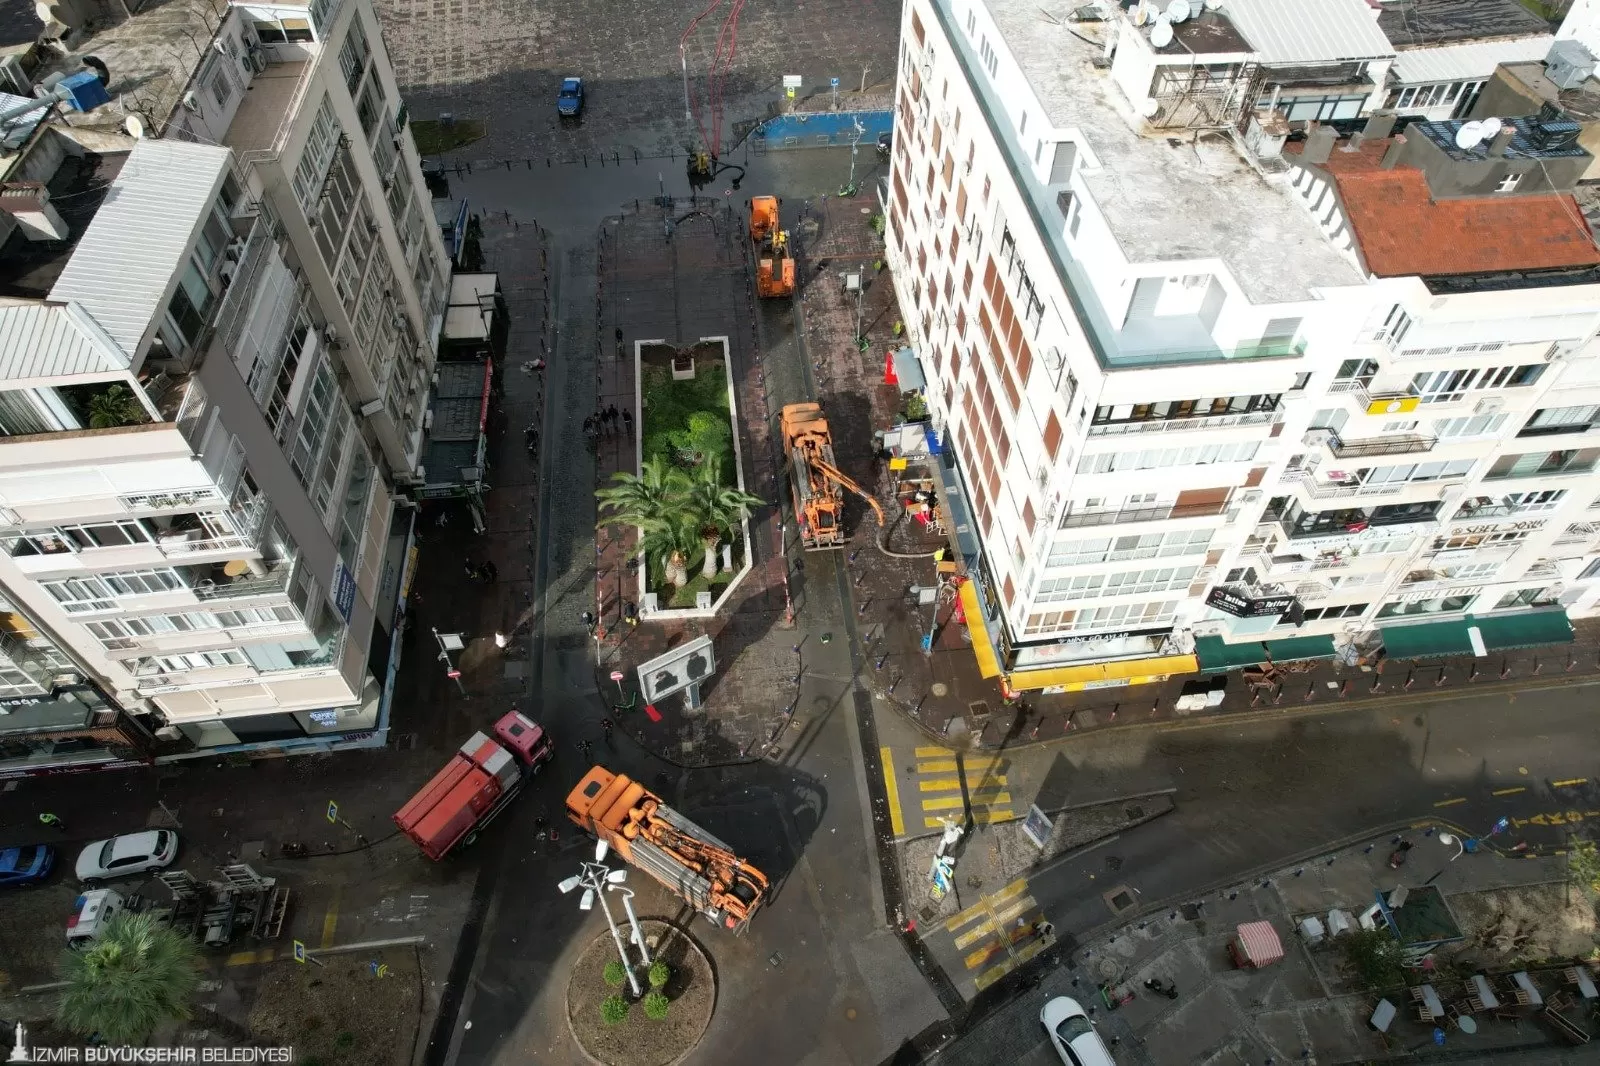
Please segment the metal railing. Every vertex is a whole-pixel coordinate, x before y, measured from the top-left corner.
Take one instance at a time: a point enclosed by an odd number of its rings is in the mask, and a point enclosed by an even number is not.
[[[1409,435],[1366,439],[1348,442],[1334,434],[1327,445],[1334,456],[1341,459],[1414,453],[1431,451],[1437,445],[1437,438],[1424,435]]]
[[[304,60],[297,84],[270,141],[267,146],[238,154],[238,166],[241,171],[246,170],[259,163],[270,161],[278,156],[286,142],[313,83],[313,75],[320,52]]]
[[[1310,471],[1304,470],[1283,471],[1280,478],[1282,482],[1297,484],[1307,495],[1317,499],[1325,499],[1364,496],[1370,497],[1399,494],[1407,488],[1407,483],[1349,484],[1324,483],[1315,480]]]
[[[1208,415],[1152,420],[1101,423],[1090,425],[1088,436],[1101,436],[1225,428],[1270,423],[1279,412],[1275,409],[1234,414]]]
[[[1069,513],[1059,520],[1059,528],[1067,528],[1163,520],[1167,519],[1215,516],[1223,512],[1222,504],[1183,505],[1168,505],[1126,509],[1115,511],[1096,511]]]
[[[1370,381],[1365,381],[1352,379],[1332,382],[1327,390],[1329,394],[1349,394],[1354,396],[1363,407],[1369,407],[1378,402],[1415,398],[1420,395],[1413,384],[1398,388],[1375,391],[1370,388]]]
[[[208,600],[275,594],[287,591],[295,566],[291,563],[279,563],[277,569],[265,576],[241,577],[230,581],[218,582],[208,579],[193,586],[192,590],[197,599]]]
[[[253,547],[250,538],[240,535],[231,535],[206,539],[173,539],[158,542],[164,555],[178,557],[206,552],[230,550],[244,550]]]

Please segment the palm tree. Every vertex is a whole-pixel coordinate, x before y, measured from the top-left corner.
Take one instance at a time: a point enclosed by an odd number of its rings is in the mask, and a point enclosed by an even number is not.
[[[642,533],[638,549],[647,557],[661,559],[665,579],[677,590],[688,582],[687,563],[689,555],[699,543],[699,526],[692,515],[680,508],[668,518],[658,518],[640,526]]]
[[[57,1020],[66,1028],[84,1037],[98,1034],[112,1045],[136,1044],[148,1038],[163,1022],[190,1017],[190,1005],[199,980],[199,955],[194,942],[146,914],[123,912],[111,917],[97,939],[88,948],[67,951],[62,957],[61,976],[67,985],[57,1010]]]
[[[702,575],[709,581],[718,571],[716,551],[723,537],[731,533],[733,525],[748,516],[750,509],[763,503],[760,498],[724,484],[721,479],[720,456],[713,455],[696,470],[688,485],[684,503],[687,510],[694,517],[705,553]]]
[[[596,492],[602,514],[599,526],[626,525],[644,527],[658,521],[670,519],[677,510],[686,485],[685,475],[657,456],[645,460],[638,475],[622,471],[613,475],[611,487]]]

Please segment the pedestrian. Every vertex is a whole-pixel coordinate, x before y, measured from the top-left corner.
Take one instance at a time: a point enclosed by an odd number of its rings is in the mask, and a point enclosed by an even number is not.
[[[613,725],[609,718],[603,718],[600,723],[602,728],[605,742],[609,745],[611,744]]]
[[[614,432],[618,424],[619,416],[619,411],[614,402],[607,407],[605,415],[608,424]]]
[[[621,413],[621,418],[623,426],[629,439],[633,440],[633,418],[631,411],[624,409]]]
[[[583,432],[587,435],[592,431],[594,419],[592,415],[586,417],[582,425]]]
[[[591,758],[592,742],[586,738],[577,743],[581,756],[586,760]]]
[[[465,572],[468,579],[474,581],[481,580],[481,575],[477,567],[469,561],[464,562]]]
[[[638,613],[636,604],[630,600],[625,600],[623,608],[624,619],[629,626],[638,626]]]
[[[491,561],[485,561],[479,569],[480,577],[487,583],[492,583],[497,580],[498,572],[496,565]]]
[[[596,619],[595,615],[592,611],[584,610],[581,617],[583,624],[591,637],[594,635],[596,626]]]
[[[64,823],[57,815],[47,812],[43,812],[38,815],[38,819],[41,825],[48,828],[53,828],[64,832],[66,827]]]

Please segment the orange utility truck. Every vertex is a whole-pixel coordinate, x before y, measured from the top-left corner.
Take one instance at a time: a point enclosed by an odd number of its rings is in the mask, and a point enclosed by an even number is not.
[[[807,550],[842,548],[846,542],[842,522],[845,488],[862,497],[872,509],[881,528],[886,524],[883,508],[876,498],[836,468],[829,427],[817,403],[798,403],[784,406],[781,411],[781,429],[788,460],[792,497],[802,545]]]
[[[649,875],[701,912],[713,923],[739,934],[764,901],[769,881],[759,870],[740,859],[731,847],[665,804],[661,799],[630,778],[595,765],[569,794],[566,802],[568,818],[606,844],[625,861]]]

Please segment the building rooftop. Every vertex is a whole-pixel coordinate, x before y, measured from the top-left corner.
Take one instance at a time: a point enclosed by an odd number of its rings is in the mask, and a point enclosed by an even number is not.
[[[1551,143],[1540,129],[1549,129],[1553,123],[1541,123],[1536,116],[1520,116],[1500,119],[1502,126],[1512,126],[1517,132],[1505,149],[1504,156],[1509,159],[1577,158],[1589,154],[1576,140],[1577,131],[1573,128],[1570,144]],[[1484,161],[1489,159],[1490,138],[1483,138],[1473,148],[1463,149],[1456,146],[1456,136],[1466,120],[1447,120],[1409,124],[1406,130],[1407,136],[1422,135],[1444,151],[1447,156],[1458,161]]]
[[[30,380],[107,373],[128,369],[129,362],[113,350],[103,334],[78,306],[27,301],[0,305],[0,379],[10,383]]]
[[[137,143],[49,293],[52,301],[80,303],[130,360],[135,356],[172,279],[179,271],[193,234],[231,164],[231,153],[225,148],[180,141],[141,141]]]
[[[494,273],[457,273],[452,276],[442,339],[446,341],[470,341],[487,339],[491,333],[494,311],[494,298],[498,288],[498,275]]]
[[[0,52],[23,51],[32,45],[44,28],[36,12],[36,0],[0,0]]]
[[[1389,56],[1395,49],[1372,17],[1371,8],[1362,0],[1226,0],[1223,10],[1248,41],[1264,64],[1318,63]]]
[[[1583,85],[1573,89],[1562,89],[1549,79],[1543,62],[1505,63],[1502,68],[1504,74],[1520,83],[1542,100],[1556,104],[1568,116],[1578,120],[1590,121],[1600,118],[1600,80],[1590,76]]]
[[[1071,34],[1065,27],[1071,0],[1055,0],[1043,7],[1034,0],[988,0],[988,9],[1055,127],[1080,130],[1102,166],[1082,177],[1129,261],[1136,263],[1216,258],[1222,260],[1247,297],[1256,305],[1311,299],[1315,288],[1362,284],[1362,277],[1350,261],[1331,246],[1309,215],[1291,194],[1253,169],[1229,140],[1219,136],[1173,138],[1140,136],[1133,127],[1137,120],[1121,92],[1095,64],[1103,48],[1075,34],[1093,32],[1092,24],[1079,24]],[[1053,197],[1031,180],[1024,160],[1013,164],[1043,212],[1056,212]],[[993,89],[975,61],[967,62],[979,96]],[[972,47],[946,10],[944,16],[953,36],[970,56]],[[936,0],[942,11],[949,0]]]
[[[1434,46],[1472,40],[1526,36],[1548,35],[1553,31],[1551,25],[1514,0],[1386,0],[1381,4],[1377,25],[1396,49]]]
[[[1202,8],[1198,14],[1171,26],[1173,33],[1172,40],[1165,46],[1157,48],[1152,44],[1152,50],[1159,54],[1200,55],[1241,54],[1251,52],[1253,48],[1224,13]],[[1154,23],[1148,23],[1141,31],[1148,42]]]
[[[128,158],[128,153],[103,154],[86,153],[81,156],[65,156],[55,174],[46,184],[50,194],[50,202],[68,228],[68,238],[61,241],[30,241],[20,229],[14,229],[0,247],[0,297],[44,298],[54,286],[75,246],[88,228]]]
[[[1380,167],[1392,138],[1364,142],[1355,152],[1336,147],[1324,167],[1336,182],[1347,220],[1370,272],[1379,277],[1468,275],[1588,267],[1600,264],[1600,250],[1571,194],[1486,196],[1433,200],[1424,172],[1411,166]]]
[[[1555,38],[1547,34],[1504,40],[1472,41],[1438,47],[1404,48],[1398,50],[1393,70],[1401,84],[1421,84],[1462,80],[1486,79],[1492,75],[1500,64],[1544,60]]]

